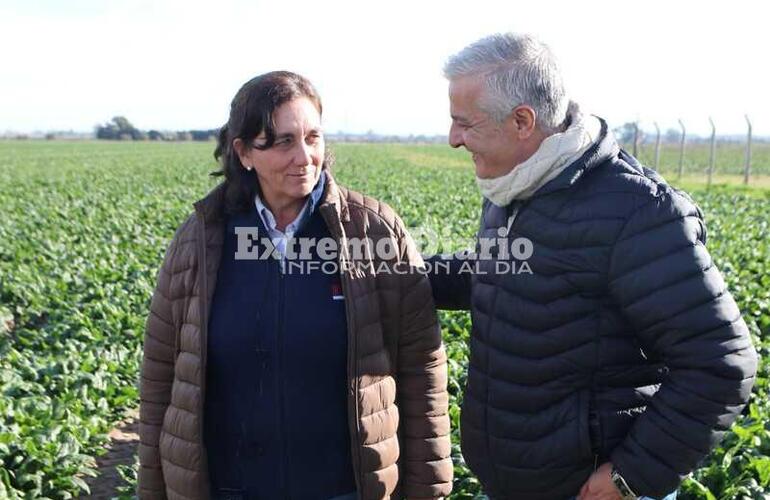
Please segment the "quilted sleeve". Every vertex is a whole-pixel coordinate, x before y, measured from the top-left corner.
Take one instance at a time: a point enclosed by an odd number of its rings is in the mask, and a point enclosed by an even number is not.
[[[705,229],[699,209],[683,194],[664,190],[660,195],[642,203],[627,221],[613,249],[608,274],[609,291],[633,326],[646,355],[662,361],[669,372],[644,413],[637,418],[625,439],[611,454],[611,460],[636,494],[658,498],[676,489],[681,481],[721,438],[742,410],[750,395],[757,366],[757,356],[741,314],[705,246]]]
[[[412,271],[400,277],[400,333],[398,343],[397,386],[400,415],[401,454],[402,472],[401,481],[403,494],[409,498],[437,498],[449,495],[452,488],[453,466],[451,459],[450,425],[448,413],[447,362],[431,291],[431,286],[426,275],[416,271],[423,268],[424,264],[411,237],[404,231],[402,222],[397,218],[397,236],[399,241],[401,262],[407,263]]]
[[[159,453],[160,434],[164,415],[171,398],[171,391],[174,373],[175,339],[176,332],[172,317],[172,300],[170,293],[173,265],[178,239],[178,234],[169,246],[157,276],[157,284],[151,300],[149,315],[146,322],[140,380],[140,414],[139,431],[140,441],[138,449],[139,461],[137,496],[141,499],[153,500],[166,498],[166,491]]]

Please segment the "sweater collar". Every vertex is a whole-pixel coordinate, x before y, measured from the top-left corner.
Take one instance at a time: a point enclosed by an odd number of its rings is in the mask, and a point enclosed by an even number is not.
[[[323,194],[325,187],[326,172],[323,169],[316,184],[310,194],[306,199],[297,217],[286,227],[287,231],[293,233],[301,229],[314,212]],[[271,210],[265,205],[258,192],[254,199],[257,212],[262,221],[269,230],[277,230],[275,217]]]
[[[324,180],[322,193],[316,201],[318,209],[324,208],[327,210],[331,209],[342,221],[349,221],[349,215],[346,201],[340,192],[340,188],[334,179],[328,167],[324,167],[323,176]],[[197,201],[193,205],[195,210],[206,224],[219,222],[224,218],[225,190],[225,183],[223,182],[216,186],[205,196]]]

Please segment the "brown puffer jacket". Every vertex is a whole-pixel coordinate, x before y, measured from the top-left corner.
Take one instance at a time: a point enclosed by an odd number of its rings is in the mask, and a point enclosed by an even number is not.
[[[441,340],[428,277],[420,273],[396,274],[373,273],[360,266],[349,266],[342,276],[348,327],[348,409],[354,471],[359,498],[442,497],[450,493],[453,469],[450,454],[446,358]],[[140,429],[138,495],[140,499],[205,499],[209,497],[208,474],[203,436],[208,311],[212,300],[223,243],[223,185],[195,204],[195,211],[178,230],[167,251],[152,300],[146,328],[140,386]],[[318,207],[330,231],[339,242],[352,238],[390,239],[398,250],[397,262],[419,267],[423,263],[402,222],[390,207],[337,185],[329,174],[324,195]],[[340,269],[346,269],[347,255],[340,251]],[[375,271],[381,261],[373,260]]]

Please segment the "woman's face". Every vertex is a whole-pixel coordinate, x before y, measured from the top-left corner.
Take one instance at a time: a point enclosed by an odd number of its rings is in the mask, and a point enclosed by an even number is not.
[[[309,195],[319,178],[324,157],[325,145],[321,127],[321,116],[313,103],[304,96],[282,104],[273,113],[275,128],[275,142],[269,149],[262,150],[246,145],[236,146],[242,164],[247,168],[253,168],[257,174],[264,199],[269,205],[278,204],[271,209],[276,209],[303,199]],[[254,140],[253,144],[262,145],[266,142],[264,132]]]

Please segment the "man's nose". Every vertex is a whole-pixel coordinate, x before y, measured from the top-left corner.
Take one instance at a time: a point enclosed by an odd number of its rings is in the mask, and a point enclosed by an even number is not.
[[[452,125],[450,128],[448,140],[451,147],[457,148],[463,145],[462,135],[455,125]]]

